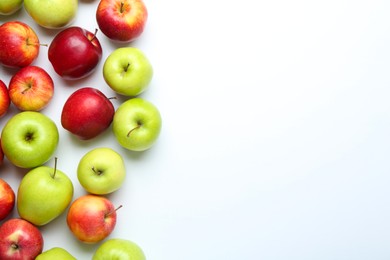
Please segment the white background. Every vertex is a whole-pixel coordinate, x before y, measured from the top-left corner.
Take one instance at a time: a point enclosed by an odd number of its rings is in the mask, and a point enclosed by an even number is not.
[[[78,141],[60,126],[60,113],[66,98],[76,89],[86,86],[97,87],[108,96],[115,95],[104,82],[101,71],[104,60],[115,48],[123,46],[110,42],[101,32],[98,37],[104,49],[103,59],[95,73],[86,79],[74,82],[66,82],[57,77],[47,58],[47,48],[43,47],[35,64],[44,67],[55,80],[55,98],[43,112],[56,122],[60,131],[60,143],[55,155],[59,158],[59,167],[74,180],[75,198],[85,193],[75,177],[78,160],[92,148],[104,146],[114,148],[125,158],[128,174],[124,187],[108,197],[117,205],[124,204],[119,212],[117,225],[110,237],[131,239],[141,246],[149,260],[210,260],[263,259],[268,260],[303,259],[390,259],[390,176],[389,156],[390,152],[390,17],[390,1],[336,0],[213,1],[147,0],[149,18],[143,36],[129,45],[142,49],[153,64],[155,73],[149,89],[140,96],[152,102],[160,109],[163,119],[163,128],[158,142],[148,152],[138,153],[126,151],[117,144],[110,129],[92,141]],[[64,215],[41,229],[45,240],[45,250],[60,245],[79,259],[89,259],[98,245],[85,245],[75,240],[67,229]],[[98,1],[79,1],[79,11],[73,24],[93,31],[97,27],[95,13]],[[21,20],[34,27],[43,43],[49,43],[58,31],[39,28],[22,9],[11,17],[0,17],[0,21]],[[25,170],[16,169],[6,160],[0,173],[16,189]],[[0,67],[1,79],[8,84],[13,71]],[[8,116],[0,120],[2,126]],[[118,107],[121,99],[113,104]],[[12,107],[9,114],[16,113]]]

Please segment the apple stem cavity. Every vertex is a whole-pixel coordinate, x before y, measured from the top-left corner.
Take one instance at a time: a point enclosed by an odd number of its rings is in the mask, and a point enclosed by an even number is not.
[[[105,218],[109,217],[110,215],[117,211],[124,206],[122,205],[119,206],[115,209],[114,210],[109,212],[105,214]]]
[[[142,125],[142,123],[138,121],[137,124],[137,126],[132,129],[128,132],[127,137],[129,137],[131,133],[135,130],[140,128]]]
[[[95,169],[95,167],[92,167],[92,171],[96,174],[98,175],[102,175],[103,173],[103,171]]]
[[[50,176],[54,179],[56,174],[57,168],[57,157],[55,157],[54,160],[55,160],[54,165],[54,170],[53,175]]]

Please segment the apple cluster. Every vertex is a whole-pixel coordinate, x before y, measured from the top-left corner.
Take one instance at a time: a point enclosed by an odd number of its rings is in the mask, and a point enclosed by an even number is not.
[[[121,189],[126,177],[125,161],[119,152],[107,147],[98,147],[87,152],[79,161],[77,167],[77,179],[87,194],[74,199],[74,186],[67,174],[57,168],[57,157],[52,166],[44,165],[53,157],[59,143],[61,127],[80,140],[90,140],[100,135],[111,127],[113,136],[124,150],[141,152],[151,148],[160,135],[162,119],[158,108],[149,101],[138,96],[148,88],[153,76],[153,68],[146,55],[138,48],[129,46],[116,48],[104,61],[102,77],[108,86],[118,95],[125,97],[116,110],[112,102],[113,97],[108,97],[98,89],[90,87],[80,87],[70,94],[62,108],[59,127],[50,117],[41,112],[51,101],[55,93],[54,81],[46,68],[33,65],[43,47],[37,34],[30,25],[18,20],[14,20],[0,24],[0,64],[15,71],[8,84],[0,79],[0,119],[9,113],[11,104],[18,110],[6,122],[0,133],[0,165],[6,159],[16,167],[28,170],[19,183],[18,189],[14,191],[7,181],[0,178],[0,259],[76,259],[72,254],[60,246],[44,250],[44,237],[40,227],[47,225],[62,214],[66,214],[67,226],[76,239],[82,243],[92,244],[103,241],[91,259],[124,259],[145,260],[144,252],[137,244],[125,238],[108,238],[116,226],[117,212],[122,206],[113,204],[106,195]],[[102,61],[102,48],[96,32],[92,32],[73,24],[78,8],[78,0],[1,0],[0,5],[0,15],[10,15],[24,7],[29,16],[40,26],[58,31],[48,46],[48,60],[57,75],[67,81],[74,81],[88,77],[96,72],[97,65]],[[100,0],[96,10],[96,19],[99,29],[108,41],[130,43],[142,35],[149,14],[143,0]],[[19,217],[9,217],[15,208]]]

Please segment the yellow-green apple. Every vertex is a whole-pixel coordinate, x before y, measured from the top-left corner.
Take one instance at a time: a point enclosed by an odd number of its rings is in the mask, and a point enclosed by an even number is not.
[[[111,193],[119,189],[123,184],[125,179],[126,173],[125,165],[122,156],[117,152],[111,148],[105,147],[99,147],[91,150],[84,155],[79,162],[77,170],[77,176],[80,183],[87,192],[102,195]]]
[[[147,8],[142,0],[100,0],[96,13],[96,20],[101,31],[110,39],[114,41],[131,42],[140,36],[143,32],[147,21],[148,15]]]
[[[45,225],[61,215],[66,209],[72,201],[74,189],[72,182],[68,176],[63,172],[57,169],[57,161],[56,159],[54,168],[42,165],[31,170],[23,177],[20,183],[17,194],[17,209],[20,217],[38,226]]]
[[[101,59],[102,55],[102,49],[99,41],[96,35],[97,29],[94,34],[83,28],[77,26],[73,26],[60,31],[54,38],[49,46],[48,55],[49,60],[57,74],[61,76],[62,78],[70,80],[83,78],[93,73]]]
[[[76,258],[63,248],[59,247],[53,247],[43,252],[36,257],[35,260],[51,260],[55,259],[62,260],[76,260]]]
[[[7,112],[9,108],[11,101],[10,102],[9,92],[7,87],[5,83],[1,80],[0,81],[0,118],[4,116]]]
[[[98,247],[93,256],[91,260],[97,260],[120,259],[142,260],[146,259],[145,255],[143,251],[139,245],[134,242],[127,239],[116,238],[112,238],[105,241]]]
[[[148,87],[153,75],[153,67],[146,56],[139,48],[131,47],[121,47],[113,51],[107,58],[103,66],[103,76],[107,84],[117,93],[127,96],[136,96],[145,91]]]
[[[71,24],[74,20],[77,14],[78,6],[78,0],[24,0],[24,7],[27,12],[36,23],[43,27],[51,29],[56,29],[65,27]]]
[[[115,111],[115,109],[109,98],[108,98],[98,89],[89,87],[85,87],[77,90],[70,95],[63,106],[61,117],[61,121],[62,127],[78,137],[80,140],[86,140],[94,138],[106,130],[111,124]]]
[[[0,27],[0,63],[8,67],[19,68],[27,66],[31,64],[37,58],[39,54],[40,42],[38,37],[34,30],[27,24],[23,22],[19,21],[10,21],[3,23]]]
[[[17,71],[12,77],[9,84],[9,95],[12,102],[17,108],[23,111],[40,111],[48,105],[52,98],[54,94],[54,83],[50,75],[42,68],[38,66],[29,65]]]
[[[140,98],[133,98],[122,103],[115,112],[114,116],[112,129],[116,138],[120,145],[129,150],[134,151],[143,151],[149,149],[157,140],[161,130],[162,120],[160,113],[156,106],[147,100]]]
[[[41,165],[49,160],[56,150],[59,140],[59,133],[56,124],[47,116],[39,112],[31,111],[24,111],[16,114],[7,121],[1,132],[1,145],[6,158],[14,165],[23,168],[33,168]]]
[[[0,178],[0,220],[4,220],[7,216],[9,216],[13,209],[15,204],[15,194],[12,188],[9,184],[8,182],[3,179]]]
[[[29,222],[25,220],[18,218],[12,218],[2,223],[0,227],[0,259],[5,260],[32,260],[42,252],[44,243],[43,237],[41,231],[35,226]]]
[[[21,8],[23,4],[23,0],[1,0],[0,3],[0,15],[10,15],[16,12],[17,11]]]
[[[79,240],[85,243],[89,243],[90,244],[99,242],[106,238],[111,234],[115,227],[117,219],[117,214],[113,204],[110,200],[105,197],[97,195],[88,194],[79,197],[70,205],[67,216],[67,224],[71,232]]]

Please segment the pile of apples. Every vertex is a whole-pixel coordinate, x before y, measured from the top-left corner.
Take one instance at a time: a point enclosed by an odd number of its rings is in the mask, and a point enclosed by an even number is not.
[[[50,103],[55,93],[54,81],[45,68],[33,65],[42,46],[35,31],[26,23],[15,20],[0,24],[0,65],[16,70],[8,84],[0,79],[0,117],[6,116],[12,103],[19,110],[8,119],[1,131],[0,144],[0,165],[6,157],[16,167],[28,170],[21,180],[16,192],[4,179],[0,179],[0,259],[77,259],[62,247],[55,247],[43,251],[44,239],[39,227],[46,225],[61,215],[66,213],[66,222],[72,234],[82,243],[96,243],[105,240],[96,250],[91,259],[126,259],[141,260],[145,259],[144,251],[135,243],[125,238],[108,238],[115,227],[118,208],[105,196],[121,188],[126,175],[125,163],[119,152],[107,147],[93,148],[78,161],[77,177],[86,194],[74,199],[74,186],[67,174],[57,169],[57,159],[52,167],[45,165],[52,157],[58,146],[60,137],[58,127],[53,120],[40,111]],[[105,132],[112,124],[112,132],[118,142],[124,149],[140,152],[151,148],[158,138],[161,130],[162,120],[159,110],[150,102],[137,96],[147,89],[153,75],[153,68],[145,54],[137,47],[119,47],[110,54],[104,62],[102,76],[109,87],[118,94],[127,97],[115,110],[110,98],[105,96],[99,89],[88,87],[79,88],[70,95],[63,106],[61,116],[61,127],[81,140],[90,140]],[[93,74],[102,57],[102,47],[96,34],[78,26],[72,25],[78,9],[78,0],[1,0],[0,5],[0,15],[11,15],[23,7],[39,26],[59,30],[48,46],[48,59],[56,74],[67,81],[78,80]],[[96,19],[100,30],[108,41],[128,43],[141,36],[147,20],[148,12],[143,0],[100,0],[96,12]],[[9,218],[10,214],[16,207],[19,218]]]

